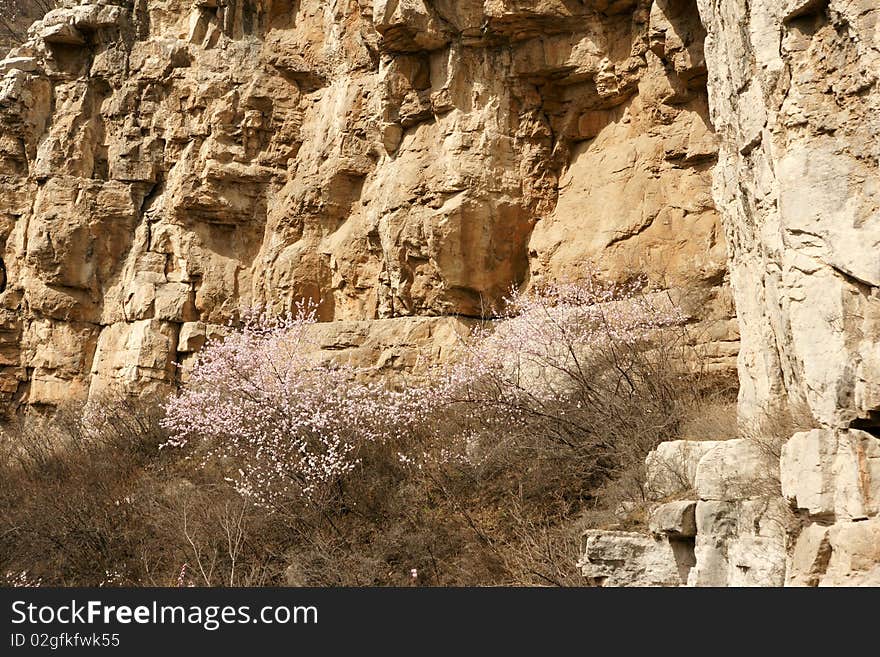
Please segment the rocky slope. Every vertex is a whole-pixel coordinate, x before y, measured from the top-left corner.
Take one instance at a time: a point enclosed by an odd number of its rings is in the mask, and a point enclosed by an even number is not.
[[[738,338],[726,277],[724,244],[710,189],[717,148],[708,115],[702,29],[693,2],[338,1],[100,2],[57,9],[32,26],[29,40],[1,64],[0,109],[3,117],[0,233],[8,279],[3,305],[1,390],[8,404],[48,404],[121,383],[137,389],[167,388],[177,375],[174,367],[244,306],[265,303],[280,311],[304,295],[321,302],[321,319],[341,322],[321,332],[332,350],[356,348],[360,362],[397,368],[411,362],[416,351],[399,345],[442,347],[461,328],[452,317],[478,316],[490,309],[511,286],[576,276],[588,262],[620,279],[643,275],[675,292],[701,324],[696,334],[719,367],[732,366]]]

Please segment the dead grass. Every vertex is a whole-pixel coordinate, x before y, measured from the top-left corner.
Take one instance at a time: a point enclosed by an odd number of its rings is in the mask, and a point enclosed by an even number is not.
[[[700,425],[701,438],[727,431],[727,414],[718,394],[725,386],[705,379],[701,387],[671,388],[662,419],[657,404],[633,396],[625,426],[597,426],[578,443],[570,433],[562,440],[552,417],[529,422],[498,441],[498,434],[486,434],[482,457],[473,463],[436,459],[433,466],[413,469],[397,457],[403,446],[389,443],[364,446],[357,470],[340,482],[322,506],[297,505],[275,510],[262,509],[235,493],[219,467],[204,468],[191,452],[158,449],[166,438],[158,423],[161,411],[156,400],[105,399],[103,412],[85,431],[81,408],[63,408],[52,418],[5,427],[0,444],[0,578],[10,583],[23,572],[47,585],[113,586],[238,585],[384,586],[513,585],[559,586],[584,584],[576,570],[580,532],[587,527],[637,528],[644,523],[644,455],[661,440],[674,439]],[[461,430],[462,417],[442,414],[428,422],[429,435],[410,436],[428,450],[443,448],[442,437]],[[614,449],[595,449],[605,443]]]

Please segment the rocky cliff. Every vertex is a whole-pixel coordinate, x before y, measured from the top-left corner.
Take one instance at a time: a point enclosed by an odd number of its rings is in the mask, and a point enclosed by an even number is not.
[[[783,448],[780,461],[782,493],[807,525],[794,546],[786,577],[793,584],[880,584],[880,371],[880,139],[880,6],[869,0],[790,0],[783,2],[732,0],[699,0],[700,16],[709,33],[706,40],[711,116],[722,143],[714,177],[714,196],[722,214],[730,255],[730,270],[742,332],[740,360],[740,414],[745,418],[778,411],[783,405],[805,408],[818,429],[796,434]]]
[[[711,116],[720,144],[713,189],[729,248],[730,273],[742,335],[739,359],[740,415],[745,424],[791,411],[817,428],[795,434],[774,458],[744,441],[664,445],[648,458],[649,481],[670,471],[683,472],[673,490],[660,486],[659,500],[670,494],[692,499],[684,512],[677,502],[657,507],[652,536],[591,534],[581,566],[586,576],[616,584],[880,585],[880,221],[880,88],[880,7],[869,0],[791,0],[787,1],[699,0],[699,14],[708,32],[705,43]],[[630,567],[621,571],[607,566],[619,554],[630,554]],[[779,478],[775,492],[762,485],[768,472]]]
[[[726,249],[711,194],[711,169],[718,149],[708,116],[703,31],[693,2],[352,1],[100,2],[57,8],[31,27],[29,40],[1,63],[0,108],[3,117],[0,234],[8,280],[3,302],[1,390],[8,404],[48,404],[121,383],[139,389],[168,388],[181,361],[244,306],[267,304],[280,311],[303,295],[320,302],[327,348],[356,350],[361,363],[395,368],[412,362],[419,345],[438,349],[460,329],[456,317],[480,316],[512,287],[577,275],[587,262],[622,280],[642,275],[676,293],[701,327],[695,333],[719,368],[733,364],[738,337],[726,275]]]
[[[244,307],[263,303],[280,312],[304,295],[320,303],[319,338],[325,348],[380,368],[408,367],[425,349],[437,358],[469,319],[489,312],[510,287],[577,276],[588,263],[620,281],[642,276],[673,293],[693,321],[694,334],[716,368],[730,367],[738,352],[742,422],[797,407],[819,428],[796,436],[782,453],[782,497],[810,527],[796,547],[774,527],[749,486],[728,488],[762,460],[743,441],[702,449],[691,466],[696,505],[661,509],[654,538],[590,537],[584,573],[609,584],[650,581],[590,570],[590,552],[605,563],[662,563],[660,583],[817,583],[829,573],[870,573],[880,558],[867,547],[855,556],[844,546],[870,546],[876,530],[880,393],[880,280],[878,11],[869,0],[335,0],[70,1],[30,27],[28,40],[0,62],[0,237],[6,274],[0,331],[0,393],[7,411],[23,404],[49,405],[120,385],[136,390],[170,390],[189,356]]]

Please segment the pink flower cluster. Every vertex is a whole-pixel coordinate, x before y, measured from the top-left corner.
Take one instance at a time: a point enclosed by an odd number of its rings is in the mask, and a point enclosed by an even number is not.
[[[358,447],[366,442],[392,439],[406,450],[399,453],[400,464],[420,469],[426,461],[462,462],[479,457],[477,446],[493,441],[499,446],[513,427],[530,415],[550,409],[559,416],[591,403],[590,388],[603,374],[595,369],[595,354],[635,351],[658,330],[683,323],[682,315],[669,303],[659,303],[638,284],[623,287],[605,285],[593,277],[584,282],[549,286],[509,296],[503,316],[477,328],[461,345],[457,359],[450,364],[434,367],[427,380],[395,392],[382,382],[370,382],[362,369],[316,359],[317,348],[308,340],[308,327],[316,321],[314,309],[304,303],[283,318],[252,311],[244,317],[242,327],[221,340],[209,342],[197,358],[191,377],[180,394],[168,401],[164,426],[173,432],[167,445],[181,447],[196,439],[204,459],[237,464],[231,478],[239,491],[267,506],[276,506],[293,497],[315,498],[358,465]],[[437,421],[454,415],[458,422]]]
[[[268,506],[282,505],[285,499],[298,496],[313,497],[356,467],[358,443],[384,438],[388,421],[381,384],[360,382],[356,368],[319,362],[308,339],[308,326],[316,322],[314,309],[304,303],[282,318],[253,311],[244,316],[242,327],[221,340],[209,342],[200,353],[184,390],[168,402],[163,425],[173,433],[166,446],[181,447],[198,438],[204,460],[239,464],[231,479],[240,492]]]
[[[666,295],[649,291],[638,281],[625,285],[612,285],[592,276],[583,281],[539,287],[526,292],[512,291],[500,316],[477,327],[460,346],[458,357],[451,364],[434,368],[431,385],[413,391],[420,399],[412,408],[443,408],[462,420],[457,438],[468,458],[475,461],[486,448],[501,449],[513,428],[544,419],[569,425],[569,430],[577,430],[578,417],[604,403],[609,379],[636,368],[634,361],[644,362],[644,353],[656,345],[659,333],[683,325],[686,319]]]

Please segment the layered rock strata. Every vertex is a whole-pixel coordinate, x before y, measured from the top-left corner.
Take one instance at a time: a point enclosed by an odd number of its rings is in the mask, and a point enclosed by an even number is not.
[[[880,7],[867,0],[791,0],[787,1],[701,0],[697,3],[707,34],[705,45],[712,122],[720,140],[719,160],[714,169],[714,197],[722,217],[729,250],[731,279],[743,336],[739,362],[741,420],[747,428],[783,413],[818,428],[795,434],[783,447],[780,459],[762,463],[744,453],[741,440],[696,456],[707,476],[697,476],[695,563],[686,581],[691,584],[877,585],[880,581],[880,241],[880,88]],[[777,508],[776,517],[789,516],[784,533],[755,520],[742,491],[732,496],[725,481],[756,482],[762,476],[781,480],[781,490],[766,490],[757,503]],[[644,573],[628,582],[668,584],[670,579],[655,564],[648,570],[631,565],[628,571]],[[586,575],[604,556],[589,539],[583,564]],[[669,447],[663,446],[648,460],[649,471],[665,461]]]
[[[781,586],[786,582],[787,552],[791,536],[797,532],[798,524],[787,503],[779,493],[775,459],[754,440],[736,439],[723,441],[675,441],[662,444],[646,458],[646,492],[650,500],[649,533],[588,531],[585,535],[583,556],[578,565],[588,581],[605,586]],[[625,567],[607,565],[619,563],[617,554],[627,548],[630,556]]]

